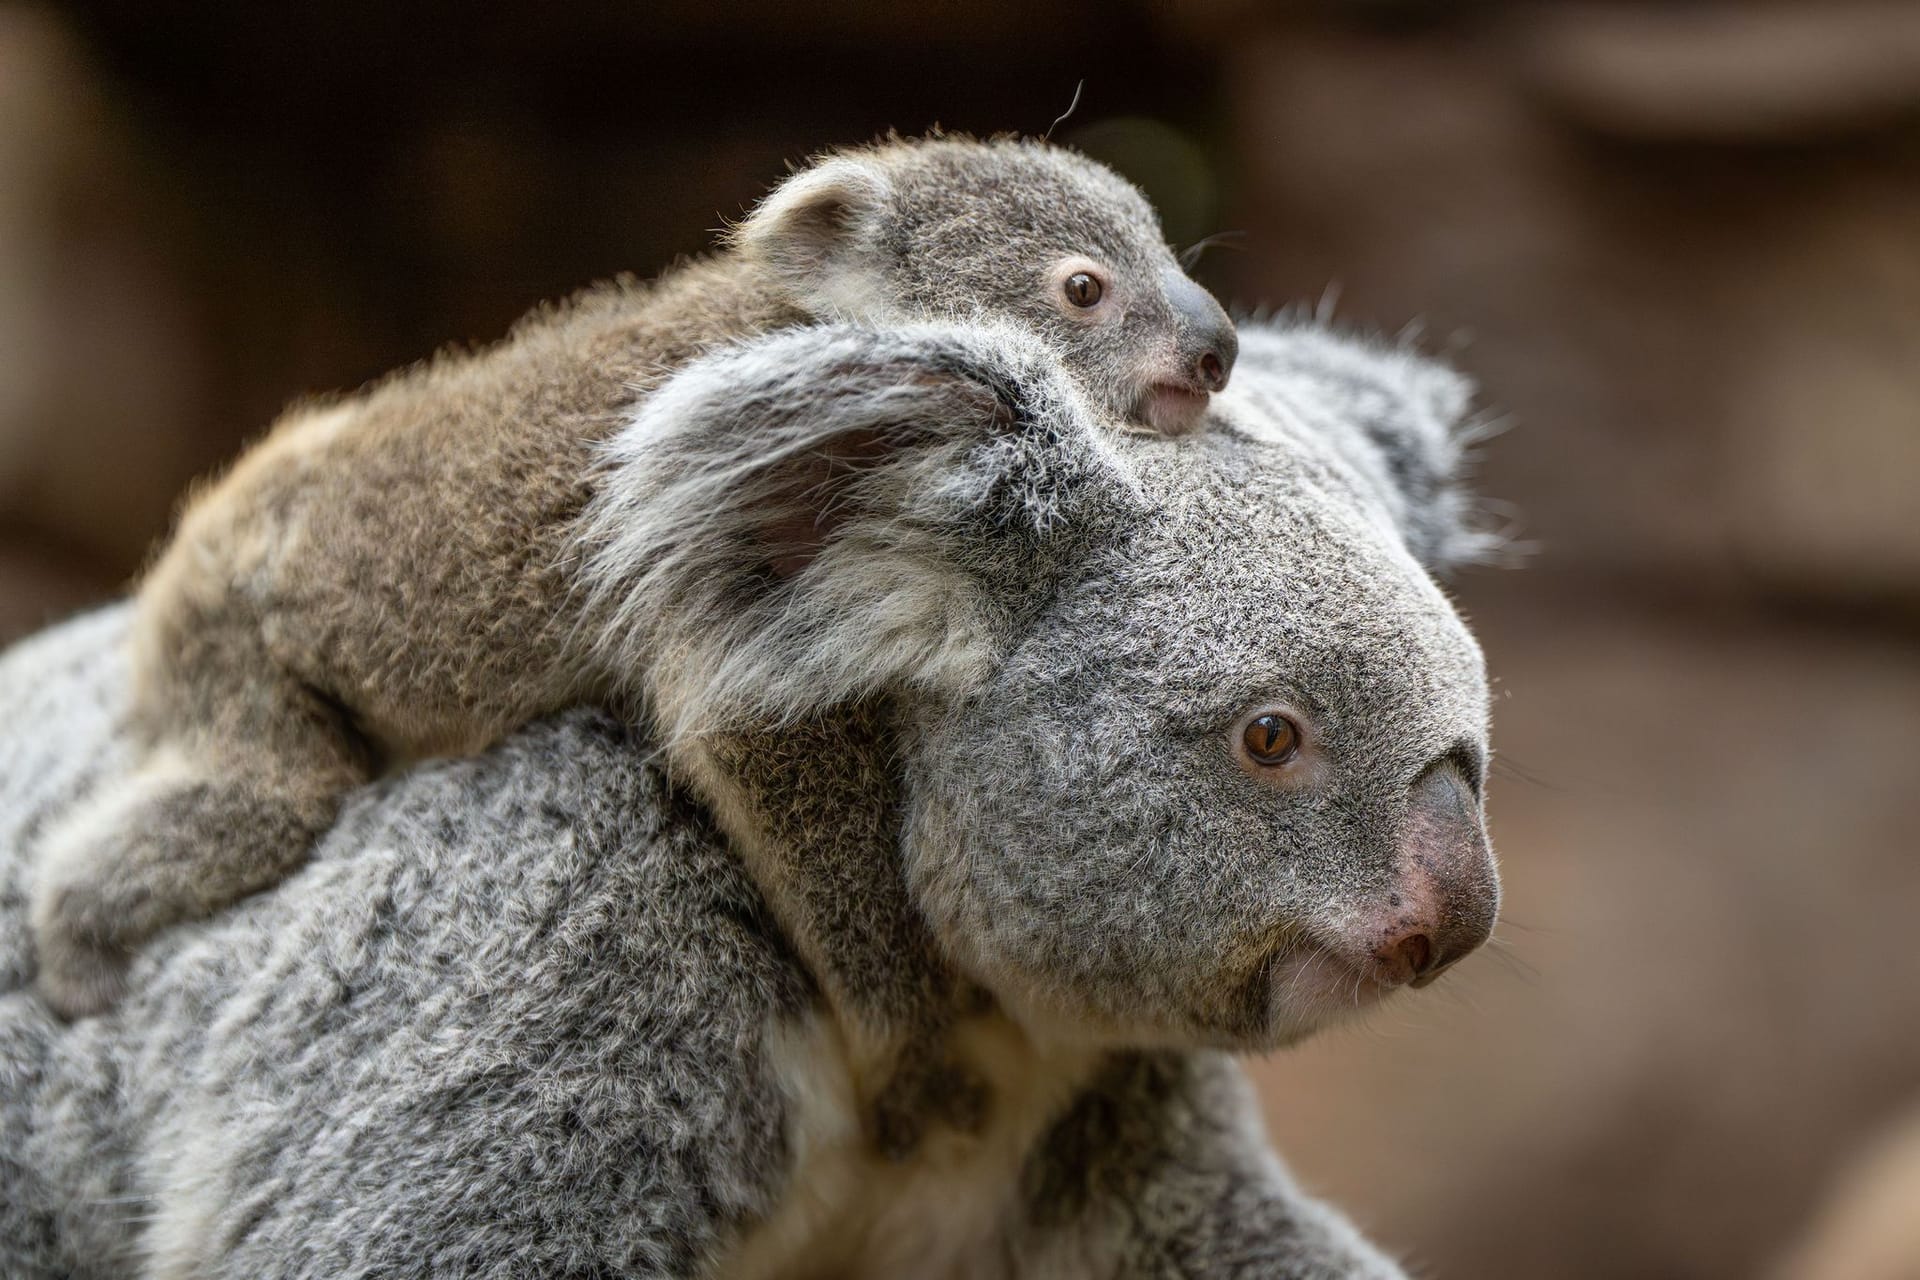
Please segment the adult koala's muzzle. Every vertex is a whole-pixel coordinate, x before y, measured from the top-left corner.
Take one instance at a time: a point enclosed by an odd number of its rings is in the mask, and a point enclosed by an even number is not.
[[[1499,882],[1478,801],[1459,769],[1443,761],[1426,771],[1410,790],[1406,812],[1395,843],[1393,875],[1386,895],[1361,914],[1341,939],[1347,959],[1382,987],[1425,986],[1490,938],[1499,903]]]

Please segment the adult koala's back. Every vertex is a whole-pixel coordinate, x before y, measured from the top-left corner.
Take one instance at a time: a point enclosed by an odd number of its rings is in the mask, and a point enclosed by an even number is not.
[[[30,842],[45,821],[94,787],[113,786],[132,756],[113,726],[126,695],[123,606],[46,633],[0,663],[0,900],[6,993],[0,1000],[0,1274],[8,1277],[688,1275],[776,1202],[784,1143],[779,1097],[759,1046],[769,1027],[804,1010],[813,995],[751,884],[698,808],[651,767],[648,747],[615,721],[582,712],[537,725],[482,758],[426,767],[353,800],[311,864],[291,883],[159,945],[115,1014],[60,1028],[34,996],[22,922]]]
[[[282,887],[165,939],[136,962],[130,998],[110,1016],[60,1028],[35,1001],[19,939],[34,840],[65,807],[124,778],[122,611],[44,635],[0,662],[0,971],[0,1268],[8,1276],[541,1275],[1396,1276],[1397,1267],[1287,1180],[1225,1048],[1269,1048],[1447,967],[1486,936],[1498,895],[1479,817],[1487,714],[1478,650],[1424,570],[1466,545],[1460,528],[1422,543],[1414,526],[1451,500],[1453,381],[1399,357],[1335,343],[1343,385],[1367,390],[1370,427],[1333,400],[1315,333],[1251,334],[1241,377],[1207,430],[1178,440],[1117,433],[1031,343],[995,331],[951,327],[795,333],[715,357],[648,402],[610,460],[611,487],[654,521],[689,512],[680,541],[600,544],[594,570],[611,603],[672,604],[636,653],[649,728],[578,713],[534,725],[479,758],[429,765],[358,794],[309,867]],[[881,1158],[862,1124],[849,1026],[879,1038],[909,952],[935,965],[955,1022],[899,1024],[984,1086],[983,1105]]]

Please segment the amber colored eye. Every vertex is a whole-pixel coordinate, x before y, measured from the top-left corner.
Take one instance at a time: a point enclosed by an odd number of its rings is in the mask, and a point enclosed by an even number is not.
[[[1064,280],[1064,291],[1067,298],[1074,306],[1085,309],[1090,308],[1099,303],[1103,295],[1103,287],[1099,279],[1090,273],[1082,271],[1071,274]]]
[[[1271,712],[1259,716],[1248,723],[1243,733],[1243,743],[1250,758],[1258,764],[1272,766],[1286,763],[1296,755],[1300,744],[1300,733],[1296,724],[1286,716]]]

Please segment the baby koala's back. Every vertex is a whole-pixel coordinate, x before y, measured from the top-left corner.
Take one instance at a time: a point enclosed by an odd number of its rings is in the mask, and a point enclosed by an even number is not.
[[[595,450],[651,386],[709,346],[803,318],[757,290],[745,263],[723,256],[689,263],[650,285],[618,281],[527,316],[504,341],[478,351],[445,353],[344,399],[294,408],[229,474],[190,505],[176,537],[143,586],[138,668],[146,679],[184,683],[165,704],[233,695],[232,688],[191,687],[195,668],[226,667],[227,631],[240,627],[257,633],[278,665],[352,710],[359,727],[382,746],[407,754],[475,751],[514,724],[585,692],[562,654],[575,626],[568,613],[571,527],[590,494]]]

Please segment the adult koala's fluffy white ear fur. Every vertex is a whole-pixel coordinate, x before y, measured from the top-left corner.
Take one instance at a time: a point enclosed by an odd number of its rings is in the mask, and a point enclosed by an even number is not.
[[[885,313],[885,300],[871,297],[875,276],[866,263],[892,192],[891,182],[879,166],[855,155],[825,159],[797,173],[775,188],[732,233],[733,244],[745,256],[764,265],[803,309],[826,318]]]
[[[1436,573],[1495,558],[1505,539],[1481,525],[1479,509],[1464,484],[1472,446],[1482,431],[1470,421],[1473,385],[1456,371],[1405,348],[1347,337],[1313,323],[1247,322],[1241,325],[1240,367],[1285,376],[1237,378],[1220,405],[1230,421],[1268,435],[1276,422],[1291,424],[1332,450],[1362,482],[1417,560]],[[1271,401],[1252,414],[1233,414],[1231,401],[1236,395]]]
[[[733,725],[784,721],[882,689],[963,695],[986,677],[1045,580],[1071,556],[1087,503],[1106,511],[1138,500],[1136,487],[1057,364],[1036,340],[1005,329],[927,325],[887,329],[829,326],[782,332],[707,356],[655,391],[608,447],[582,547],[600,653],[615,679],[643,677],[655,712],[669,737]]]

